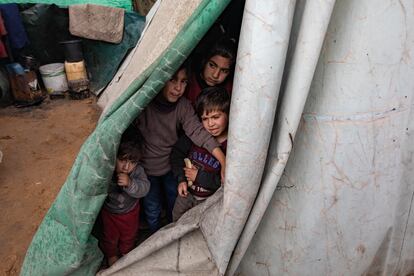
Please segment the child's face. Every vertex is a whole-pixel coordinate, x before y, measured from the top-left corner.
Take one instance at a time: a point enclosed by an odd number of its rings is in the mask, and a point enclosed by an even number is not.
[[[164,97],[167,101],[172,103],[177,102],[178,99],[182,96],[184,92],[188,82],[186,70],[185,69],[181,69],[168,81],[164,87],[162,92]]]
[[[124,173],[129,175],[135,168],[137,166],[137,162],[136,161],[128,160],[130,159],[117,158],[116,163],[116,172],[117,174],[122,173]]]
[[[214,110],[208,113],[208,115],[204,110],[204,112],[201,117],[201,119],[203,126],[213,137],[217,137],[226,133],[227,132],[228,120],[228,115],[222,111]]]
[[[215,55],[209,59],[204,67],[202,74],[202,77],[208,86],[215,86],[220,84],[223,83],[230,72],[231,62],[229,58],[223,57],[219,55]]]

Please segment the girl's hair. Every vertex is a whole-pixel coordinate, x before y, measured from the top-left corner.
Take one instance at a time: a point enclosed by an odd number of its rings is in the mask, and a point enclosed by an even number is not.
[[[201,70],[203,70],[209,59],[217,55],[230,59],[231,67],[232,70],[233,68],[235,63],[236,57],[236,50],[237,46],[235,40],[227,36],[222,36],[224,37],[219,38],[213,45],[205,54],[203,60],[202,58]]]
[[[228,115],[230,107],[230,98],[229,94],[225,88],[216,86],[214,87],[208,87],[203,89],[198,97],[196,101],[196,106],[195,108],[198,116],[201,117],[205,113],[207,114],[213,111],[222,111]]]

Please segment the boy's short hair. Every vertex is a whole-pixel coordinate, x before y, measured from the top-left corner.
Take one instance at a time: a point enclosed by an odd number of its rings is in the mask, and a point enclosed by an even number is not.
[[[230,107],[230,98],[229,94],[225,88],[216,86],[214,87],[208,87],[203,89],[198,97],[197,97],[195,109],[198,116],[200,117],[206,112],[207,114],[213,111],[222,111],[228,115]]]
[[[142,155],[142,137],[139,131],[132,125],[123,133],[120,144],[118,149],[117,158],[120,159],[133,161],[137,162],[141,159]]]

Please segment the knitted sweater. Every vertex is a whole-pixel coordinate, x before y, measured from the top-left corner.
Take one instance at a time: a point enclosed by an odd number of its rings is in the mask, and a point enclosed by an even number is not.
[[[108,190],[108,195],[105,201],[104,206],[109,212],[116,214],[123,214],[127,213],[133,209],[137,204],[139,199],[145,196],[148,192],[150,187],[150,183],[145,173],[143,168],[138,164],[135,169],[131,172],[129,176],[131,181],[130,185],[126,187],[122,187],[117,184],[115,178],[111,183]]]
[[[154,102],[150,103],[140,116],[134,122],[135,126],[139,129],[144,140],[144,148],[141,163],[148,175],[155,176],[160,176],[165,174],[171,170],[169,157],[173,146],[178,141],[178,132],[182,129],[187,136],[191,139],[194,144],[206,148],[210,153],[215,148],[220,146],[216,141],[203,127],[195,113],[191,104],[187,99],[182,97],[177,102],[172,108],[162,109]]]

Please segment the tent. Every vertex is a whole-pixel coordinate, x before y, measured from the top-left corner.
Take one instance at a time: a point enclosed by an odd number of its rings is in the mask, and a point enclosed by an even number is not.
[[[261,1],[247,0],[245,4],[231,105],[225,185],[204,203],[190,210],[176,223],[163,228],[100,275],[289,275],[406,275],[414,272],[414,221],[412,209],[414,195],[413,172],[413,94],[414,88],[412,52],[414,48],[414,4],[407,0],[379,0],[373,5],[369,0],[327,1]],[[94,274],[102,257],[95,240],[89,232],[105,197],[106,187],[112,173],[116,150],[122,133],[185,59],[230,1],[219,0],[183,1],[177,2],[163,0],[153,9],[154,16],[144,32],[138,45],[100,99],[104,112],[96,129],[82,147],[69,176],[35,236],[25,258],[22,275]]]

